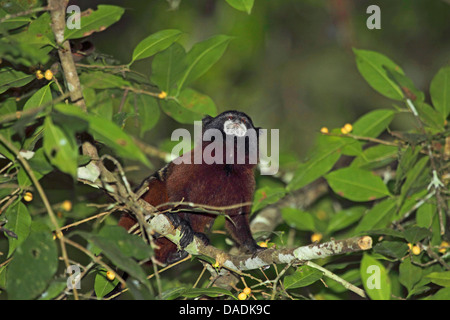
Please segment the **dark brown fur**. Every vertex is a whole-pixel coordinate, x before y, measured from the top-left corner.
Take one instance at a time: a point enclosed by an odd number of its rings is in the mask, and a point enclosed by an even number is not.
[[[219,207],[227,207],[252,201],[255,188],[255,182],[253,170],[256,164],[215,164],[209,165],[204,163],[200,164],[194,164],[194,152],[191,150],[191,164],[176,164],[172,162],[149,178],[144,183],[148,183],[149,189],[142,197],[145,201],[155,206],[170,202],[177,203],[181,201],[194,203],[198,205],[205,205]],[[226,210],[225,214],[232,219],[226,219],[226,227],[235,241],[249,252],[254,253],[261,249],[256,243],[251,234],[249,226],[249,216],[251,209],[250,205]],[[217,215],[197,212],[178,212],[178,216],[189,224],[190,228],[196,233],[205,233],[211,228]],[[157,238],[156,243],[160,248],[155,251],[155,258],[162,263],[169,263],[181,258],[180,254],[177,250],[177,246],[165,238]],[[128,229],[136,222],[128,215],[124,215],[118,224]],[[203,149],[208,144],[204,144],[197,147]]]

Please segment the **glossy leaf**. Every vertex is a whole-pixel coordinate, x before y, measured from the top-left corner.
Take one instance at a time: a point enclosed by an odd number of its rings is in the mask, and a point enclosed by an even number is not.
[[[386,109],[380,109],[369,112],[357,120],[353,125],[352,134],[359,136],[368,137],[374,138],[379,136],[388,126],[393,119],[396,112]]]
[[[254,2],[254,0],[226,0],[229,5],[236,9],[240,11],[243,11],[249,14],[251,13]]]
[[[13,232],[17,235],[17,239],[12,237],[8,237],[9,247],[8,253],[8,257],[10,257],[16,248],[22,244],[27,238],[29,234],[32,220],[27,207],[21,202],[20,202],[15,205],[8,208],[6,212],[6,217],[8,222],[5,224],[5,228]]]
[[[58,254],[55,241],[53,240],[50,230],[45,231],[41,230],[37,231],[32,229],[27,239],[18,247],[17,247],[12,259],[7,268],[7,274],[6,291],[8,294],[8,298],[14,300],[18,299],[23,300],[27,300],[35,298],[46,289],[46,287],[57,270],[58,262]]]
[[[261,188],[256,191],[254,197],[252,209],[252,212],[255,212],[271,204],[275,203],[285,196],[286,192],[287,191],[283,188],[275,188],[267,187],[268,186]]]
[[[48,84],[37,91],[28,99],[23,108],[23,110],[29,110],[27,109],[37,108],[47,104],[50,104],[52,100],[52,96],[51,91],[50,84]]]
[[[116,287],[119,282],[120,281],[116,278],[112,280],[109,280],[106,275],[106,270],[102,268],[102,269],[98,270],[95,276],[94,285],[94,289],[97,299],[101,299],[102,298],[109,293]]]
[[[126,10],[118,6],[108,5],[98,5],[97,10],[88,9],[81,14],[80,25],[79,29],[76,28],[70,29],[66,26],[65,32],[64,34],[66,39],[76,39],[86,37],[90,35],[95,32],[99,32],[104,30],[119,20],[125,11]]]
[[[350,200],[360,202],[375,200],[390,195],[390,193],[380,177],[375,175],[369,171],[350,167],[337,170],[330,173],[325,176],[327,181],[334,192],[343,197]]]
[[[440,69],[433,79],[430,86],[430,93],[433,105],[435,109],[439,111],[443,120],[446,120],[450,113],[450,66],[447,66]]]
[[[357,222],[362,216],[366,210],[366,208],[362,206],[355,206],[350,208],[342,210],[333,215],[328,224],[327,233],[332,233],[339,230],[343,229]]]
[[[50,117],[46,117],[44,124],[44,140],[43,145],[44,151],[51,163],[59,169],[75,178],[77,175],[77,167],[78,149],[75,137],[69,135],[61,128],[53,123],[52,119]]]
[[[396,203],[396,199],[392,198],[388,198],[374,205],[363,217],[354,231],[355,234],[366,231],[383,228],[389,224],[393,218],[397,204]]]
[[[9,67],[5,67],[0,69],[0,94],[6,91],[11,88],[20,87],[24,86],[30,82],[34,79],[34,75],[29,75],[24,73],[20,71],[15,70]]]
[[[401,259],[407,254],[408,248],[407,244],[403,241],[383,241],[377,244],[376,244],[374,248],[374,252],[381,254],[387,257],[395,258],[396,259]]]
[[[315,225],[314,218],[311,214],[302,210],[295,208],[286,207],[282,209],[282,215],[283,219],[289,226],[298,230],[307,231],[315,231],[316,229]]]
[[[446,271],[442,272],[434,272],[427,275],[426,278],[430,279],[432,282],[438,285],[445,287],[450,287],[450,271]]]
[[[385,56],[377,52],[365,50],[352,49],[356,57],[357,68],[361,74],[371,87],[386,97],[396,100],[403,100],[404,94],[400,88],[388,75],[384,66],[391,68],[403,75],[404,73],[401,68],[391,60]]]
[[[152,62],[152,71],[151,78],[152,82],[156,84],[160,90],[170,93],[170,90],[180,78],[183,74],[186,68],[185,63],[185,58],[186,54],[185,50],[181,45],[177,43],[173,43],[171,46],[162,52],[158,53],[154,58]]]
[[[411,263],[411,259],[407,258],[400,263],[399,270],[399,280],[402,285],[405,286],[409,293],[410,292],[411,292],[414,286],[421,280],[422,276],[422,270],[420,267],[416,266]]]
[[[360,271],[363,284],[365,290],[368,296],[373,300],[390,300],[391,296],[391,282],[388,275],[385,267],[377,260],[365,252],[361,261]]]
[[[157,53],[166,49],[176,41],[181,35],[181,31],[177,30],[169,29],[159,31],[147,37],[140,42],[135,48],[132,55],[132,59],[129,65],[131,65],[134,61],[146,58],[152,56]]]
[[[323,274],[322,272],[314,268],[307,266],[301,266],[291,275],[286,276],[283,282],[285,289],[294,289],[307,286],[312,284],[322,278]]]
[[[328,172],[334,165],[341,156],[341,149],[346,145],[355,142],[355,140],[347,138],[341,138],[328,136],[319,137],[318,145],[313,150],[308,160],[300,164],[296,170],[292,179],[287,186],[288,191],[293,191],[301,188],[312,182]]]
[[[227,47],[231,39],[231,37],[224,35],[216,35],[200,43],[196,43],[186,55],[185,60],[186,70],[178,82],[178,93],[185,86],[198,78],[206,72],[220,59]]]
[[[182,123],[191,124],[195,121],[199,121],[206,115],[210,115],[214,116],[217,113],[215,104],[211,98],[192,89],[184,89],[176,100],[167,100],[161,101],[162,110],[169,116],[178,122]]]
[[[139,122],[140,126],[140,136],[143,137],[144,133],[153,128],[157,123],[160,117],[160,109],[158,104],[155,98],[149,96],[141,94],[142,95],[136,95],[136,99],[138,106],[138,116],[137,118]]]
[[[116,75],[99,71],[92,72],[85,72],[80,75],[80,81],[83,86],[95,89],[119,88],[126,86],[131,86],[130,82],[124,79],[123,77]]]
[[[100,140],[116,151],[118,155],[128,159],[137,160],[150,167],[150,162],[143,153],[136,145],[128,134],[123,131],[122,129],[112,122],[102,118],[84,113],[78,108],[74,106],[62,104],[55,105],[56,110],[66,115],[73,116],[88,122],[89,126],[88,131],[96,137],[96,139]]]

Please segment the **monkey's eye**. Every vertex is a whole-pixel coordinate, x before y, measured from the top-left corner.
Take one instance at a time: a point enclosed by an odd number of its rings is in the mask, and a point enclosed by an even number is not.
[[[242,117],[241,120],[243,123],[246,123],[246,119]]]
[[[231,115],[227,117],[229,119],[227,120],[232,120],[233,119],[233,115],[232,117]]]

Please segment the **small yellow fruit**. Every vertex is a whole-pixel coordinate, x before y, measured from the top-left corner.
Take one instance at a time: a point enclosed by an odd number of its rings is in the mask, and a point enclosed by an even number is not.
[[[215,268],[219,268],[220,266],[219,262],[217,260],[212,266]]]
[[[348,123],[346,124],[341,128],[341,132],[344,134],[347,134],[351,132],[353,128],[351,124]]]
[[[247,287],[243,289],[243,294],[244,292],[247,296],[251,294],[251,288]]]
[[[114,272],[110,271],[107,271],[106,274],[107,279],[111,281],[113,281],[115,279],[115,275]]]
[[[408,245],[409,250],[413,249],[411,248],[413,247],[411,243],[406,244]]]
[[[27,202],[29,202],[33,200],[33,194],[30,192],[26,192],[24,196],[24,200]]]
[[[329,131],[327,127],[322,127],[320,131],[321,133],[325,134],[329,133]]]
[[[247,294],[246,294],[243,292],[242,292],[238,295],[238,299],[241,300],[246,300],[247,298]]]
[[[443,254],[445,253],[450,246],[450,244],[446,241],[442,241],[439,248],[439,252]]]
[[[320,242],[322,240],[323,236],[321,233],[313,233],[311,236],[311,242]]]
[[[267,241],[260,241],[262,242],[258,242],[258,244],[260,247],[267,248],[268,246]]]
[[[63,236],[61,231],[59,232],[55,232],[53,235],[53,240],[62,238],[62,236]]]
[[[63,202],[61,206],[63,210],[67,211],[71,211],[72,207],[72,204],[70,200],[67,200],[63,201]]]
[[[163,99],[167,97],[167,93],[165,91],[161,91],[158,95],[158,98]]]
[[[46,80],[50,80],[48,81],[52,80],[53,76],[53,72],[52,71],[48,69],[47,71],[46,69],[44,76],[46,79]]]
[[[414,246],[413,246],[411,250],[414,255],[419,255],[421,251],[420,247],[416,245]]]
[[[37,70],[36,73],[36,78],[39,79],[39,80],[44,78],[44,76],[41,70]]]

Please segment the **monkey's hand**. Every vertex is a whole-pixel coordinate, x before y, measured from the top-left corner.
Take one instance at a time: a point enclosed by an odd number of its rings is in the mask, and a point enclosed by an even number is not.
[[[196,232],[192,229],[189,223],[184,219],[175,214],[168,213],[164,213],[166,217],[170,220],[174,228],[177,228],[181,226],[181,232],[182,236],[179,243],[182,250],[189,245],[193,240],[195,236],[202,240],[205,245],[209,245],[209,239],[204,233]]]

